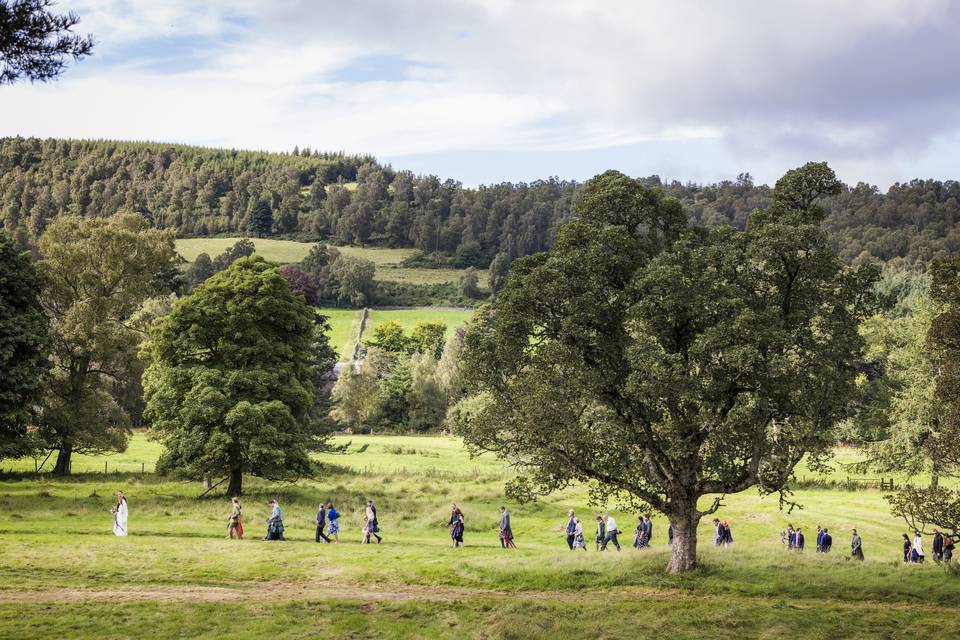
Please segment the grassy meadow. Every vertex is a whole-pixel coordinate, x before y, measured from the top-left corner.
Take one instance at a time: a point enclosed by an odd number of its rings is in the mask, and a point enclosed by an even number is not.
[[[349,445],[346,453],[317,455],[323,471],[294,484],[247,479],[244,500],[246,540],[225,540],[228,503],[219,490],[199,499],[200,484],[137,473],[102,473],[102,458],[90,458],[89,472],[62,481],[43,474],[6,474],[0,478],[0,563],[6,579],[0,583],[0,638],[121,638],[138,637],[442,638],[673,637],[915,638],[930,635],[955,638],[960,629],[958,578],[935,566],[903,566],[898,559],[902,524],[891,519],[879,490],[799,489],[794,496],[805,508],[788,515],[779,511],[776,498],[749,492],[729,497],[718,515],[730,521],[736,543],[730,549],[713,548],[710,522],[701,525],[701,568],[687,576],[670,576],[663,572],[668,556],[665,518],[655,518],[653,549],[632,550],[630,532],[622,535],[623,552],[568,551],[562,531],[566,509],[574,507],[590,529],[600,506],[588,504],[586,487],[574,487],[529,505],[510,505],[518,550],[502,551],[497,541],[497,505],[504,503],[503,485],[512,472],[491,455],[470,459],[458,440],[450,437],[337,436],[336,443]],[[788,520],[804,528],[813,548],[817,522],[831,527],[835,548],[829,556],[785,551],[778,536]],[[340,545],[316,545],[312,523],[318,501],[332,499],[342,514]],[[369,497],[377,503],[384,545],[359,545],[363,501]],[[284,511],[287,543],[261,542],[269,497],[277,497]],[[110,510],[114,490],[124,489],[130,504],[130,538],[114,538]],[[452,499],[462,506],[466,515],[465,549],[450,549],[446,523]],[[107,458],[119,465],[159,453],[157,446],[137,433],[126,453]],[[861,564],[846,559],[852,525],[861,530],[867,561]],[[623,531],[632,531],[636,514],[613,511]],[[33,472],[33,460],[18,461],[14,468]]]
[[[351,355],[354,342],[356,338],[362,313],[360,310],[354,309],[330,308],[318,308],[317,313],[327,317],[329,326],[327,334],[330,345],[335,349],[341,360],[348,359]]]
[[[404,248],[393,248],[338,246],[337,250],[343,254],[370,260],[376,265],[376,279],[382,281],[426,285],[458,282],[465,270],[449,268],[432,269],[428,268],[405,268],[401,266],[402,261],[414,255],[416,249]],[[261,238],[251,238],[256,248],[256,252],[268,260],[280,263],[293,263],[301,261],[308,253],[313,243]],[[200,253],[206,253],[212,258],[231,247],[240,238],[234,237],[216,237],[214,238],[181,238],[176,241],[176,247],[179,254],[188,262],[193,262]],[[489,285],[489,272],[481,269],[478,273],[480,286],[486,289]]]

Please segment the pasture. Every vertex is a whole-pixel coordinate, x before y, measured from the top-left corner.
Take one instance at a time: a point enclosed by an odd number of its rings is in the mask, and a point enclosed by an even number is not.
[[[6,474],[0,480],[0,562],[6,579],[0,585],[0,638],[259,637],[494,638],[620,637],[875,638],[955,637],[960,630],[958,578],[935,566],[904,566],[898,561],[901,524],[891,518],[879,490],[799,489],[794,496],[805,508],[788,515],[779,511],[776,498],[750,492],[728,497],[718,515],[730,521],[736,543],[730,548],[714,548],[709,520],[700,529],[701,568],[689,575],[671,576],[662,572],[668,556],[665,518],[655,517],[653,548],[640,552],[629,547],[636,514],[613,510],[622,531],[623,552],[568,551],[562,532],[567,507],[576,509],[590,532],[601,505],[589,505],[586,487],[574,487],[526,506],[507,503],[502,490],[512,471],[489,454],[472,460],[455,437],[338,436],[348,453],[317,455],[323,467],[314,477],[290,484],[247,479],[244,509],[247,537],[243,542],[225,540],[228,502],[216,491],[200,499],[200,484],[137,473],[95,473],[104,458],[90,458],[89,472],[61,481],[42,474]],[[342,514],[340,545],[316,545],[312,523],[318,501],[332,499]],[[384,545],[359,545],[363,501],[369,497],[378,505]],[[111,535],[111,492],[124,488],[130,500],[130,538]],[[270,496],[283,506],[288,542],[271,544],[261,541]],[[466,548],[451,550],[446,528],[450,500],[458,501],[466,512]],[[501,551],[496,536],[498,504],[510,505],[518,550]],[[789,520],[808,531],[808,550],[802,554],[783,550],[778,533]],[[138,433],[126,454],[108,457],[114,463],[156,455],[158,448]],[[816,523],[831,527],[835,548],[829,556],[817,556],[812,549]],[[846,559],[850,526],[862,531],[867,559],[862,565]],[[18,469],[33,471],[33,460],[16,462]]]
[[[371,260],[376,266],[376,280],[421,285],[456,283],[466,270],[449,268],[406,268],[401,266],[402,261],[414,255],[416,250],[408,248],[395,248],[336,246],[341,254]],[[314,243],[264,238],[250,238],[256,248],[256,252],[268,260],[283,264],[299,262],[308,254]],[[200,253],[207,253],[212,259],[236,243],[238,237],[215,237],[211,238],[181,238],[176,241],[177,252],[188,262],[193,262]],[[480,287],[489,287],[489,274],[487,270],[478,270]]]
[[[352,352],[353,345],[359,330],[359,324],[362,311],[355,309],[332,308],[327,307],[317,309],[317,313],[327,317],[329,326],[327,334],[330,346],[334,348],[341,360],[348,358]]]

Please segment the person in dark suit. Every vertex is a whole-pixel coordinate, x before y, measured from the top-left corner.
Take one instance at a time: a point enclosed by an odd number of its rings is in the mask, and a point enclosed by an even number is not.
[[[937,529],[935,529],[932,545],[933,560],[939,564],[943,559],[944,542],[942,533]]]
[[[832,545],[832,537],[829,533],[827,528],[824,528],[821,543],[821,553],[829,553],[831,549]]]
[[[794,546],[795,550],[799,551],[803,551],[805,543],[805,538],[802,532],[802,529],[798,527],[795,533],[795,542]]]
[[[319,543],[322,537],[325,543],[330,543],[331,541],[324,532],[324,529],[326,525],[326,507],[324,503],[321,503],[316,518],[316,527],[315,542]]]
[[[573,509],[568,510],[568,522],[565,530],[567,543],[570,550],[573,550],[574,545],[576,525],[575,518],[575,513]]]

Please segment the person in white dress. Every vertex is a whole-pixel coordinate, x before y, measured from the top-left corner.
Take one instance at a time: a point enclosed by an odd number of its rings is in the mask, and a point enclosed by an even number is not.
[[[117,505],[113,508],[114,518],[114,524],[113,531],[116,536],[128,536],[128,506],[125,496],[121,490],[116,493],[117,499]]]

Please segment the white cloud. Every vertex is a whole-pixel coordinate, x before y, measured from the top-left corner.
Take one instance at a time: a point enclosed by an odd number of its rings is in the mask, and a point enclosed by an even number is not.
[[[567,0],[355,0],[351,2],[313,2],[79,0],[70,4],[99,42],[97,57],[72,68],[60,82],[47,86],[20,85],[0,89],[0,133],[157,139],[273,149],[301,146],[395,155],[462,150],[530,150],[568,152],[650,141],[720,140],[755,173],[780,172],[782,162],[822,157],[887,178],[942,136],[960,131],[960,87],[943,77],[943,63],[960,57],[960,40],[951,32],[960,8],[944,0],[912,0],[772,2],[599,2]],[[418,64],[402,80],[349,83],[335,73],[371,55],[392,56]],[[144,64],[177,56],[179,51],[155,52],[157,40],[196,38],[201,51],[189,65]],[[153,43],[147,54],[137,50],[145,42]]]

